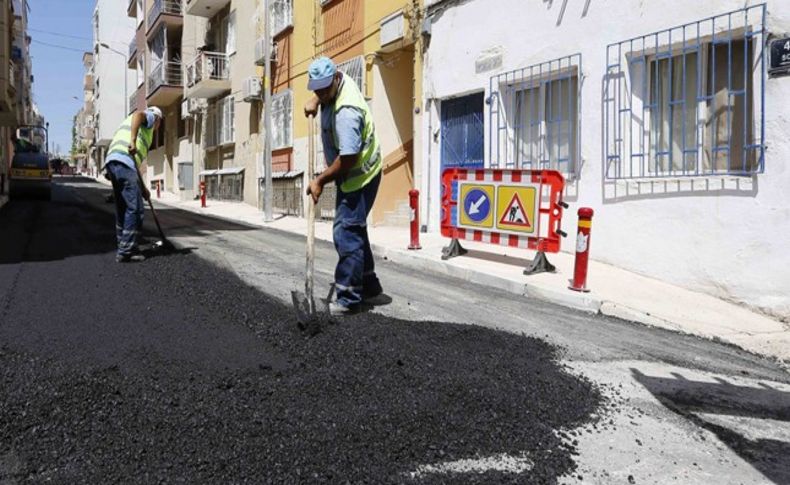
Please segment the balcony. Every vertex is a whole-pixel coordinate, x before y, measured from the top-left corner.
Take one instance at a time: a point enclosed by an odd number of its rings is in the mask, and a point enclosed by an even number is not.
[[[217,14],[218,11],[230,3],[230,0],[187,0],[186,13],[190,15],[205,17],[210,18]]]
[[[227,54],[218,52],[202,52],[186,67],[186,85],[187,89],[186,98],[212,98],[230,90],[231,88],[229,62]]]
[[[148,78],[147,87],[147,104],[152,105],[167,106],[178,100],[183,93],[183,85],[182,66],[180,62],[163,62],[155,66]]]
[[[84,77],[84,84],[83,82],[84,91],[93,91],[95,83],[94,82],[94,76],[91,74],[86,74]]]
[[[132,39],[129,45],[128,56],[128,67],[132,69],[136,68],[136,55],[138,51],[137,38],[135,35]]]
[[[147,25],[146,32],[149,37],[155,32],[160,25],[165,25],[169,28],[179,28],[183,26],[183,14],[182,5],[180,0],[154,0],[153,4],[147,16]]]
[[[95,106],[94,105],[94,101],[92,100],[85,100],[83,109],[86,114],[93,114]]]

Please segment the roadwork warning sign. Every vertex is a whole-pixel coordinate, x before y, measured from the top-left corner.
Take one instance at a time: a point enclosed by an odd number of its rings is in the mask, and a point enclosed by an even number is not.
[[[535,230],[535,211],[537,191],[535,187],[526,186],[500,185],[497,189],[497,229],[505,231],[524,233],[533,233]]]

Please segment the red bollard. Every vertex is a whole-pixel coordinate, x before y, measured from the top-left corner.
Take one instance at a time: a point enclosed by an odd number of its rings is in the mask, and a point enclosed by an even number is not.
[[[205,181],[200,181],[199,185],[200,189],[200,193],[201,205],[202,208],[206,208],[206,185]]]
[[[576,253],[574,275],[572,284],[568,289],[581,292],[589,292],[590,290],[586,287],[587,281],[588,265],[591,227],[591,222],[594,212],[592,208],[580,208],[578,211],[578,228],[576,244]]]
[[[157,191],[157,199],[161,198],[161,181],[157,180],[156,193]]]
[[[419,191],[415,189],[409,190],[410,208],[410,243],[408,247],[409,250],[418,250],[422,248],[419,241],[419,216],[418,212],[419,208]]]

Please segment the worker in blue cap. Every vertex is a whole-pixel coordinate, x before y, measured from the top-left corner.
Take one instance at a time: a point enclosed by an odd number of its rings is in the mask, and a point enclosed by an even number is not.
[[[344,315],[358,311],[363,303],[374,305],[388,301],[376,274],[367,228],[367,218],[374,203],[381,180],[382,161],[379,142],[375,132],[371,110],[355,81],[338,70],[333,61],[325,56],[312,61],[308,71],[308,89],[316,93],[305,105],[305,115],[309,117],[317,115],[320,104],[322,142],[328,168],[310,182],[306,192],[317,203],[326,184],[334,181],[337,188],[336,207],[333,232],[334,243],[339,257],[335,272],[336,301],[329,304],[332,315]]]

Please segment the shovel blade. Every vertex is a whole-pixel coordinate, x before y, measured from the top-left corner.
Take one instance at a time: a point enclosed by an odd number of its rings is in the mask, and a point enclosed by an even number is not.
[[[311,321],[314,315],[310,315],[310,309],[311,307],[306,296],[298,291],[291,291],[293,305],[295,310],[298,324],[300,328],[302,328]]]

